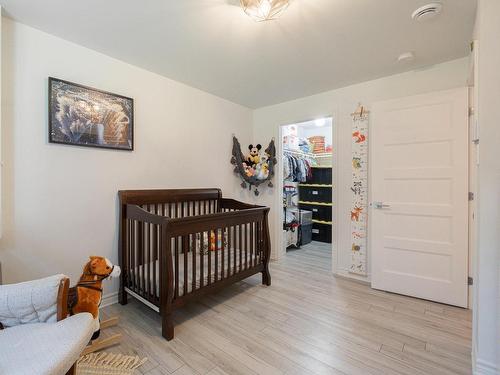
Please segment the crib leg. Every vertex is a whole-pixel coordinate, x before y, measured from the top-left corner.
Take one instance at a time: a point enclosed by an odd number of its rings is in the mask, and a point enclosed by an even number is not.
[[[170,313],[165,313],[162,317],[162,336],[168,341],[172,340],[174,337],[174,327],[173,323],[172,314]]]
[[[128,302],[128,297],[127,292],[126,292],[124,287],[120,286],[120,287],[118,295],[119,303],[122,305],[126,305]]]
[[[268,286],[272,285],[271,284],[271,276],[267,264],[262,272],[262,284]]]

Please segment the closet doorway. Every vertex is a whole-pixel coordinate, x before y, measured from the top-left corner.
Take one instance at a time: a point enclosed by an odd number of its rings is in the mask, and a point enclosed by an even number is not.
[[[325,117],[318,119],[291,124],[281,126],[281,143],[280,160],[283,171],[282,179],[282,212],[280,225],[282,229],[282,244],[281,254],[292,254],[327,267],[331,267],[335,241],[335,212],[334,208],[335,194],[335,135],[332,117]]]

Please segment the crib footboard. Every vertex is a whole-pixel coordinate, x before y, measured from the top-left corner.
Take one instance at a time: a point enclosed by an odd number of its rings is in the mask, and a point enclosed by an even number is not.
[[[269,208],[250,205],[230,199],[223,199],[219,196],[215,203],[204,207],[198,201],[175,203],[175,208],[169,207],[165,209],[157,204],[148,204],[144,205],[128,204],[122,205],[122,221],[120,227],[120,238],[122,275],[120,291],[120,302],[125,305],[128,293],[161,313],[162,319],[162,335],[169,340],[173,338],[174,330],[172,319],[172,312],[191,301],[255,274],[262,273],[262,282],[266,285],[271,285],[271,277],[269,272],[270,246],[268,223]]]
[[[267,208],[249,208],[208,215],[196,216],[169,220],[166,224],[166,254],[164,268],[167,272],[160,272],[162,278],[161,287],[167,286],[161,289],[162,294],[160,303],[163,308],[163,335],[168,339],[173,338],[173,326],[171,322],[171,312],[190,301],[212,292],[257,273],[262,273],[263,284],[270,285],[271,279],[268,266],[269,262],[269,236],[267,228]]]

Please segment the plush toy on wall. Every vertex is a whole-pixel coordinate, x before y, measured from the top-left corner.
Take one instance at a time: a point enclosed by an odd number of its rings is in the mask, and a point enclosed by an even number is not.
[[[261,151],[262,147],[259,143],[255,146],[254,147],[251,143],[248,147],[249,151],[249,155],[247,157],[247,164],[255,168],[256,165],[259,164],[261,158],[260,153],[260,149]]]
[[[274,175],[274,168],[277,163],[274,140],[273,138],[262,156],[261,152],[262,147],[259,143],[255,146],[252,144],[248,146],[249,154],[245,157],[241,151],[241,147],[239,142],[235,136],[233,136],[233,148],[231,162],[234,166],[234,172],[238,174],[242,180],[241,186],[250,190],[255,186],[255,195],[259,195],[258,186],[268,181],[268,187],[273,187],[271,179]]]

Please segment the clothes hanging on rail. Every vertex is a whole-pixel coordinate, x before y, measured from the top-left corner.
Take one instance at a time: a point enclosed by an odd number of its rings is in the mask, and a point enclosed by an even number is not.
[[[292,154],[285,151],[283,161],[283,176],[284,180],[299,182],[306,182],[308,178],[312,177],[312,166],[314,162],[306,157]]]

